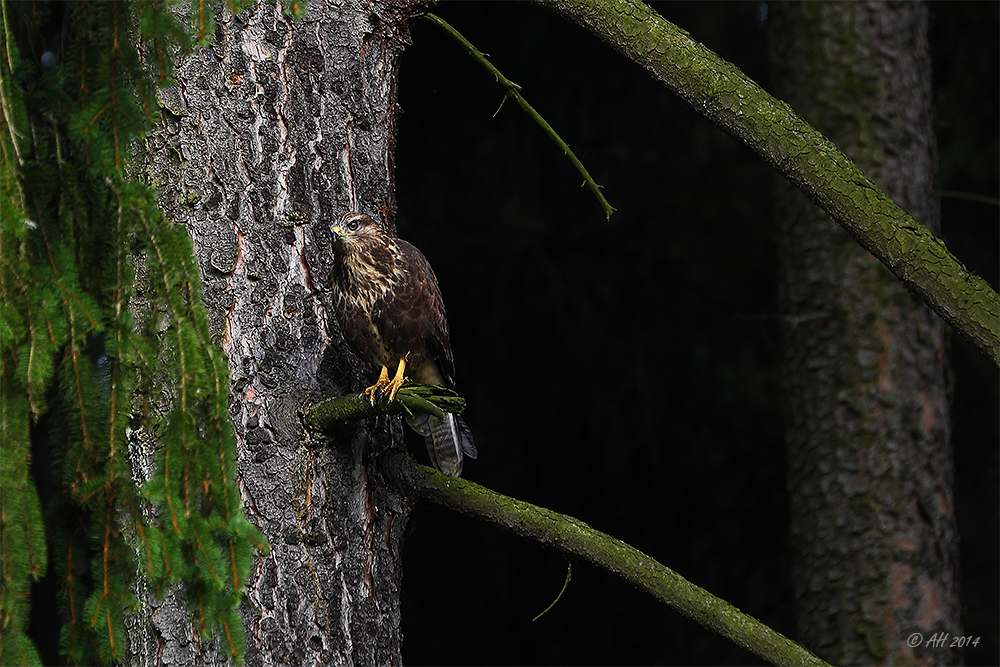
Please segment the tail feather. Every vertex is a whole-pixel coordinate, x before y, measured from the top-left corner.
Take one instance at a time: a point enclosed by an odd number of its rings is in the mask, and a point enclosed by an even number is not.
[[[444,474],[454,477],[460,476],[463,468],[463,456],[477,458],[478,453],[470,431],[464,420],[459,416],[447,412],[444,420],[422,413],[406,419],[407,423],[418,433],[424,437],[427,450],[434,467]]]

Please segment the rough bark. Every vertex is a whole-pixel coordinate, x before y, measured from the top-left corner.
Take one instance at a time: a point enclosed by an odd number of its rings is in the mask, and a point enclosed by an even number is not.
[[[946,336],[943,324],[877,261],[800,193],[782,183],[778,200],[780,260],[793,551],[800,640],[829,662],[849,664],[957,664],[962,651],[925,643],[935,632],[961,635],[958,587],[958,538],[953,499]],[[937,200],[931,197],[935,170],[926,7],[924,3],[782,3],[771,7],[770,24],[776,91],[802,115],[828,136],[892,198],[938,234],[940,217]],[[917,632],[925,638],[914,647],[906,641]]]
[[[405,22],[416,4],[405,0],[328,2],[313,0],[304,19],[292,22],[277,3],[262,2],[236,17],[220,11],[212,46],[196,50],[178,69],[177,85],[162,94],[162,123],[148,146],[153,162],[150,173],[166,215],[186,227],[193,238],[214,334],[229,358],[233,393],[231,409],[238,443],[240,488],[248,515],[271,541],[271,555],[258,557],[243,608],[248,647],[246,664],[400,664],[400,543],[412,502],[383,482],[372,463],[383,450],[399,445],[399,425],[384,418],[331,439],[310,436],[302,429],[298,408],[321,391],[343,393],[363,385],[362,370],[346,350],[326,302],[332,257],[328,221],[338,210],[361,210],[380,218],[394,206],[393,161],[395,132],[397,60],[408,38]],[[147,664],[222,664],[213,645],[194,635],[175,595],[162,604],[151,603],[143,628],[134,634],[135,654]]]

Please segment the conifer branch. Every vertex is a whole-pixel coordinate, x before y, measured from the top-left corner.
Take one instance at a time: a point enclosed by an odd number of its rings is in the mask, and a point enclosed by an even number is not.
[[[453,391],[436,385],[406,384],[397,392],[395,400],[390,403],[382,394],[373,404],[365,393],[360,391],[340,397],[325,399],[307,408],[304,413],[304,421],[313,430],[327,432],[352,422],[379,415],[404,413],[411,414],[425,412],[442,419],[445,412],[460,413],[464,410],[465,401]]]

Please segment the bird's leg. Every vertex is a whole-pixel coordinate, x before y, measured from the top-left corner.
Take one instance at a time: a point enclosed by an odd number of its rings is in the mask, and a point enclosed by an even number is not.
[[[385,387],[382,388],[383,393],[388,393],[389,402],[391,402],[400,388],[407,382],[407,378],[404,377],[404,372],[406,363],[405,359],[400,359],[395,376],[387,382]]]
[[[395,376],[390,381],[387,369],[383,364],[379,378],[374,385],[364,390],[365,395],[369,397],[370,401],[374,406],[376,390],[387,396],[390,402],[394,399],[396,394],[401,386],[407,382],[404,373],[406,364],[405,359],[400,359]]]

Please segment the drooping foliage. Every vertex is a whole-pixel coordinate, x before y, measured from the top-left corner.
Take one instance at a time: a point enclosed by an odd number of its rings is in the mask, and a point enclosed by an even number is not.
[[[262,535],[244,518],[235,481],[235,445],[228,412],[229,385],[226,359],[211,339],[190,240],[184,230],[163,219],[150,187],[124,177],[133,150],[156,115],[156,87],[170,82],[172,59],[192,41],[206,42],[213,33],[214,3],[190,2],[190,22],[163,1],[0,2],[0,411],[0,664],[39,664],[39,655],[26,634],[32,584],[52,566],[62,586],[63,621],[61,652],[75,665],[114,661],[126,655],[125,614],[136,609],[135,578],[142,571],[154,593],[163,595],[174,582],[184,582],[198,636],[219,636],[221,645],[239,661],[245,642],[237,606],[255,548],[267,548]],[[156,436],[158,456],[155,476],[139,489],[129,439],[139,432]]]

